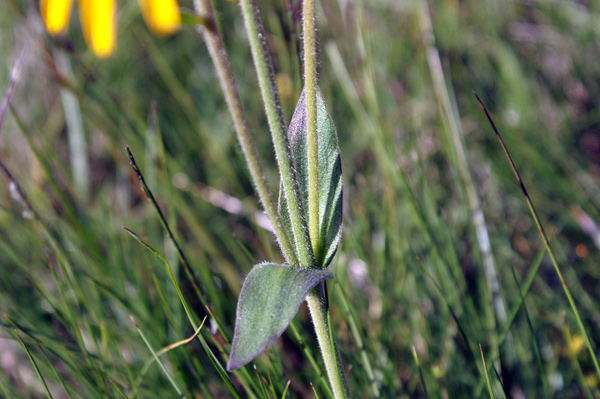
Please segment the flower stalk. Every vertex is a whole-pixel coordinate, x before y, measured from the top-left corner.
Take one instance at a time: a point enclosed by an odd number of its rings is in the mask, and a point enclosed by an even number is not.
[[[329,380],[335,399],[350,399],[351,397],[341,358],[339,354],[331,326],[328,306],[328,302],[326,296],[326,287],[324,282],[309,293],[306,298],[323,358]]]
[[[223,44],[215,23],[213,8],[210,0],[194,0],[194,6],[197,13],[205,17],[207,22],[206,26],[199,26],[202,33],[221,85],[229,111],[233,121],[238,140],[240,144],[256,190],[268,216],[272,223],[282,251],[288,263],[293,264],[299,264],[296,253],[285,230],[272,193],[265,175],[259,156],[248,127],[233,73]]]
[[[318,153],[317,108],[316,96],[317,76],[315,25],[315,5],[314,0],[303,0],[303,34],[304,56],[304,81],[306,94],[307,114],[308,152],[309,185],[311,189],[309,191],[309,218],[309,231],[314,254],[315,258],[319,259],[319,211],[318,184]]]
[[[292,158],[286,133],[286,127],[268,46],[258,6],[255,0],[241,0],[242,12],[250,44],[253,59],[258,78],[259,85],[271,133],[274,148],[283,188],[287,198],[292,228],[294,235],[300,266],[315,267],[315,259],[308,234],[304,228],[302,217],[304,213],[302,201],[299,196],[300,191],[294,171]]]
[[[307,126],[309,201],[309,231],[314,257],[319,260],[319,180],[317,114],[317,80],[315,6],[314,0],[303,0],[303,33],[304,55],[304,79],[306,100]],[[335,399],[343,399],[351,397],[343,366],[331,327],[327,296],[326,283],[325,281],[309,293],[306,299],[308,304],[328,376]]]

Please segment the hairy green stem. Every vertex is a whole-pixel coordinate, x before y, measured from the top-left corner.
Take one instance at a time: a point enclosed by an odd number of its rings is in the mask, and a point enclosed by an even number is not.
[[[319,249],[318,245],[319,229],[319,223],[318,174],[318,149],[317,116],[316,90],[317,84],[316,40],[315,29],[315,4],[314,0],[303,0],[303,34],[304,56],[304,78],[307,112],[307,135],[309,183],[309,210],[308,214],[309,226],[309,232],[315,258],[319,260]]]
[[[328,376],[335,399],[342,399],[351,398],[343,366],[331,328],[325,290],[324,291],[325,283],[319,285],[308,294],[306,298],[310,311]]]
[[[317,88],[317,80],[315,6],[314,0],[303,0],[303,7],[304,81],[306,98],[307,116],[307,138],[309,182],[309,210],[308,214],[309,226],[309,233],[315,258],[319,260],[319,252],[318,241],[319,237],[318,162],[317,102],[316,94]],[[311,291],[306,299],[309,306],[317,337],[335,399],[343,399],[351,397],[340,357],[330,323],[325,282]]]
[[[302,267],[314,267],[315,259],[308,234],[304,226],[302,215],[304,214],[303,205],[299,195],[300,190],[293,166],[293,162],[286,132],[286,128],[278,91],[274,75],[271,57],[261,19],[260,12],[255,0],[241,0],[241,6],[261,93],[271,133],[273,144],[280,173],[282,185],[285,192],[296,245],[297,255]]]
[[[210,0],[194,0],[195,11],[207,19],[206,27],[199,25],[208,49],[210,56],[215,67],[236,132],[238,140],[242,148],[254,185],[267,214],[271,221],[280,246],[286,260],[291,264],[299,264],[297,257],[280,217],[272,192],[269,186],[261,164],[258,152],[251,137],[242,106],[239,94],[227,55],[215,22],[213,8]]]

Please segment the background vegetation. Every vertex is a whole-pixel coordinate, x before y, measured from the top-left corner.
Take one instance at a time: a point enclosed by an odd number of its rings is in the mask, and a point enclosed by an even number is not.
[[[600,5],[597,1],[429,1],[434,36],[429,33],[423,2],[389,0],[319,1],[320,86],[338,131],[345,179],[345,221],[342,244],[332,264],[337,282],[329,284],[332,317],[354,398],[489,397],[478,345],[482,345],[497,397],[600,397],[599,380],[556,274],[507,161],[473,95],[474,89],[490,109],[538,209],[597,354],[600,346],[600,270],[598,266],[600,205],[600,81],[598,77]],[[279,257],[272,235],[259,226],[261,214],[206,48],[192,27],[169,39],[151,37],[143,25],[136,2],[120,2],[118,50],[109,60],[98,61],[87,51],[74,13],[69,35],[51,40],[43,31],[36,1],[4,0],[0,14],[0,89],[5,91],[16,56],[24,49],[23,65],[10,110],[0,133],[0,155],[41,219],[36,223],[3,176],[0,182],[0,314],[0,397],[44,397],[44,387],[16,334],[23,339],[53,397],[176,397],[175,384],[186,397],[279,398],[290,380],[287,398],[330,397],[313,331],[303,307],[286,333],[256,363],[230,375],[231,387],[221,378],[207,351],[225,365],[234,323],[236,301],[244,276],[255,262]],[[300,1],[260,1],[288,121],[301,91]],[[270,182],[277,187],[271,144],[238,4],[214,1],[254,136],[267,162]],[[198,325],[207,312],[184,271],[152,205],[144,197],[123,147],[127,142],[198,278],[203,295],[213,312],[200,333],[207,345],[196,339],[161,356],[165,370],[154,364],[142,371],[152,352],[194,334],[164,264],[120,227],[127,226],[169,259]],[[496,272],[486,272],[468,202],[469,184],[480,197]],[[446,80],[436,87],[430,71],[437,49]],[[69,133],[86,140],[85,152],[69,149]],[[451,140],[453,125],[459,127],[466,156]],[[66,128],[66,119],[81,117],[82,134]],[[64,100],[65,86],[77,101]],[[63,56],[73,71],[57,63]],[[132,315],[148,346],[128,316]]]

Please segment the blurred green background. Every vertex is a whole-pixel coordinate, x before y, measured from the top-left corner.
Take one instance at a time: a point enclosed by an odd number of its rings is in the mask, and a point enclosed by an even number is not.
[[[597,262],[600,245],[600,112],[600,3],[596,1],[428,1],[384,0],[339,0],[318,2],[319,73],[320,85],[339,135],[345,183],[343,242],[332,264],[337,281],[329,283],[332,319],[354,398],[489,397],[478,345],[483,347],[496,397],[600,398],[599,380],[557,276],[512,171],[472,91],[477,92],[491,112],[545,226],[595,350],[600,354],[600,269]],[[167,371],[186,397],[280,398],[289,379],[288,398],[330,397],[317,344],[304,305],[286,333],[252,365],[232,375],[229,388],[207,355],[207,347],[225,365],[234,324],[236,301],[244,277],[256,262],[281,260],[273,236],[256,223],[261,213],[205,44],[192,26],[169,38],[154,38],[144,26],[137,2],[119,2],[117,51],[107,60],[96,60],[86,48],[75,11],[67,34],[53,39],[44,33],[37,1],[3,0],[0,9],[0,90],[6,91],[14,62],[23,51],[22,68],[9,111],[0,132],[0,156],[41,219],[35,222],[4,176],[0,177],[0,314],[0,397],[45,397],[43,385],[16,334],[23,339],[53,397],[172,397],[178,394],[156,363],[141,371],[152,355],[128,316],[132,315],[155,351],[194,334],[164,265],[120,227],[130,228],[169,259],[199,323],[207,313],[184,272],[151,204],[144,197],[123,147],[127,142],[186,254],[214,313],[200,333],[207,340],[206,349],[196,339],[161,356]],[[279,185],[269,134],[239,7],[235,2],[215,0],[217,15],[251,128],[273,188]],[[259,1],[288,122],[301,90],[301,2],[296,0]],[[474,224],[472,216],[482,210],[487,228]],[[487,230],[490,246],[476,237]]]

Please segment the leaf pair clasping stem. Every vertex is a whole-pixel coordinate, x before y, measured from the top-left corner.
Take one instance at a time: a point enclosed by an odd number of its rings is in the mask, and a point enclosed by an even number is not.
[[[259,9],[255,0],[241,0],[241,7],[273,143],[281,180],[281,187],[277,206],[265,176],[259,155],[251,138],[227,55],[215,23],[209,23],[201,29],[218,76],[255,188],[272,223],[282,252],[289,265],[266,263],[255,266],[245,279],[238,303],[235,330],[228,369],[232,370],[247,364],[266,349],[286,329],[303,300],[307,299],[332,390],[335,399],[350,398],[348,386],[332,330],[324,281],[334,276],[327,268],[333,258],[341,238],[342,218],[342,177],[340,153],[335,128],[317,84],[315,24],[315,0],[304,0],[303,17],[305,88],[299,100],[287,134],[269,51]],[[213,21],[214,13],[210,0],[195,0],[196,11],[209,21]]]

